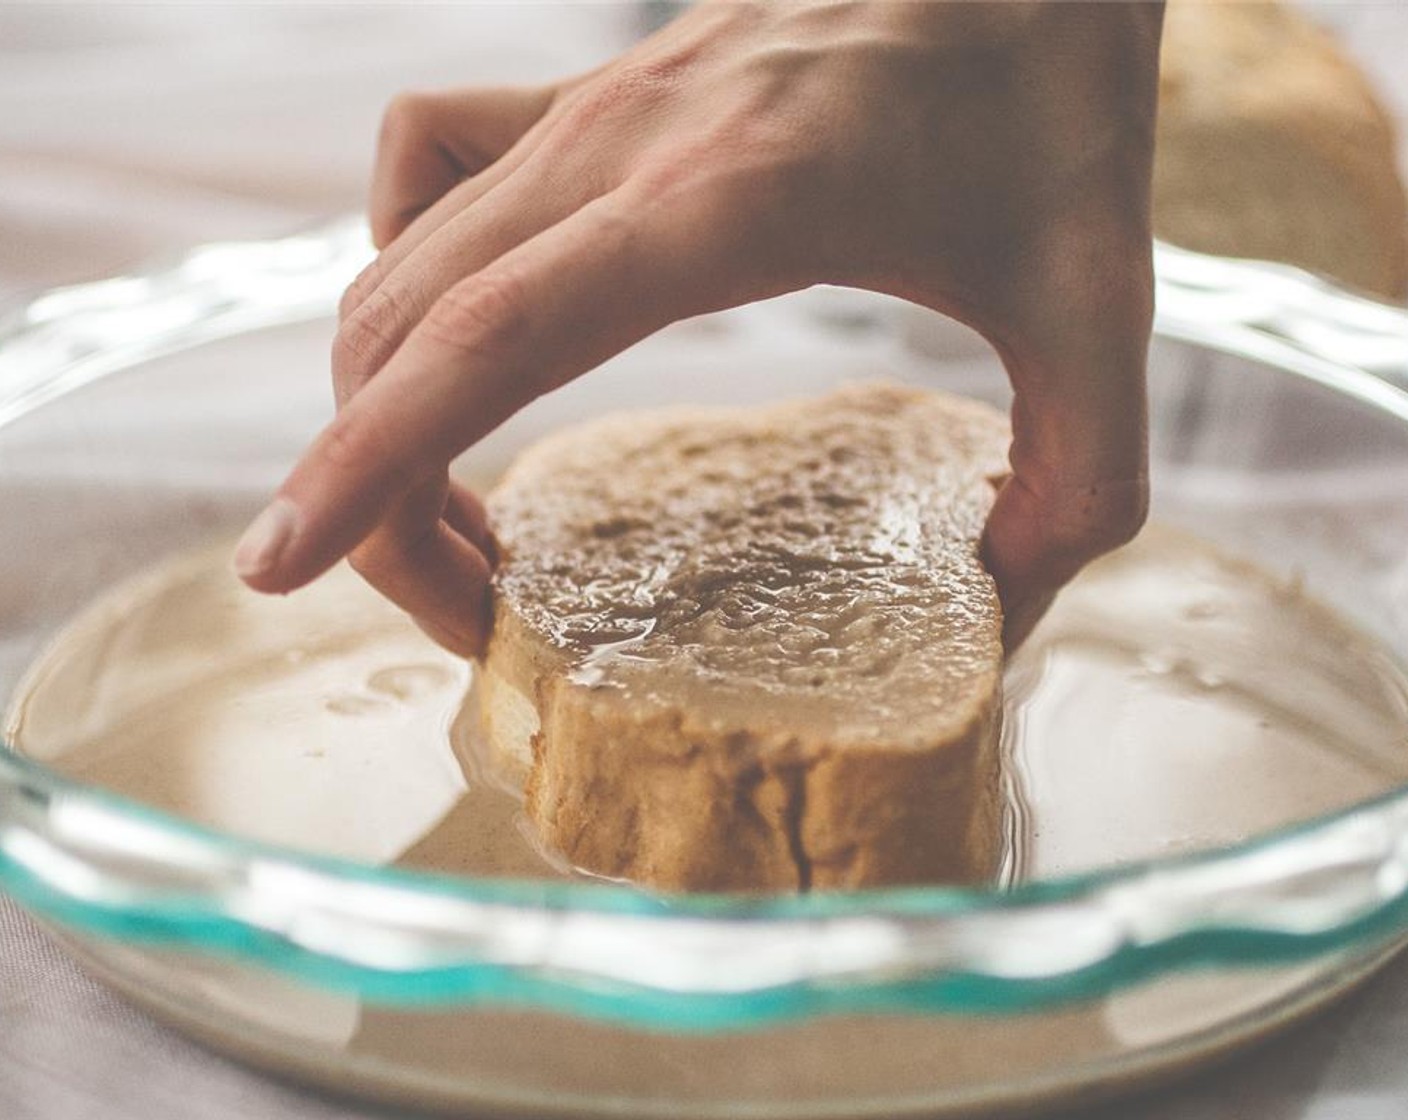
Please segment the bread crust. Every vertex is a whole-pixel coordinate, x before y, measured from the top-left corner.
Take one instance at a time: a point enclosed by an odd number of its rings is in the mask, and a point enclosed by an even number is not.
[[[523,780],[526,812],[546,843],[585,870],[666,890],[783,890],[985,880],[993,874],[1000,852],[999,760],[1001,616],[994,585],[978,559],[978,542],[1009,439],[1005,418],[985,405],[916,390],[873,384],[849,387],[828,397],[756,410],[696,410],[630,414],[575,427],[525,451],[487,502],[503,558],[495,578],[495,622],[480,678],[481,716],[493,764],[510,782]]]

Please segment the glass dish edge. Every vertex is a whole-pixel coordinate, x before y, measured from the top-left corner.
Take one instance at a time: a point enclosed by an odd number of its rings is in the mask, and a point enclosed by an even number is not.
[[[1027,885],[1006,893],[928,887],[792,898],[668,897],[592,885],[474,881],[371,868],[236,840],[72,783],[6,750],[0,750],[0,886],[43,917],[99,936],[215,952],[375,1001],[415,1004],[515,1004],[662,1029],[738,1028],[841,1011],[1016,1011],[1100,995],[1176,967],[1279,963],[1382,942],[1408,927],[1408,790],[1218,852]],[[115,370],[225,336],[329,315],[348,278],[372,255],[362,222],[343,220],[292,238],[201,246],[165,270],[45,292],[0,319],[0,425]],[[1157,333],[1291,369],[1408,418],[1408,315],[1286,266],[1213,257],[1159,245]]]

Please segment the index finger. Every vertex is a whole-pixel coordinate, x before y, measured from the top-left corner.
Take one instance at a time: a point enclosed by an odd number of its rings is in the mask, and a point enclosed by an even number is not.
[[[711,238],[683,207],[655,204],[620,190],[602,197],[453,287],[438,300],[380,372],[348,403],[297,464],[267,511],[256,519],[237,551],[236,570],[249,585],[260,591],[285,592],[306,584],[358,545],[386,515],[398,498],[433,474],[535,397],[577,376],[673,320],[719,306],[725,289],[717,260],[722,239]]]

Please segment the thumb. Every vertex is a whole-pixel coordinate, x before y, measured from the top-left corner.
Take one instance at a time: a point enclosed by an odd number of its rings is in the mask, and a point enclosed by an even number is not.
[[[1024,340],[1023,346],[1001,349],[1013,384],[1011,472],[989,515],[983,543],[984,560],[996,580],[1004,611],[1004,641],[1010,652],[1026,637],[1061,587],[1089,561],[1131,539],[1143,525],[1148,507],[1146,368],[1151,315],[1151,278],[1136,277],[1123,298],[1074,314],[1083,301],[1066,301],[1069,318],[1061,325]]]

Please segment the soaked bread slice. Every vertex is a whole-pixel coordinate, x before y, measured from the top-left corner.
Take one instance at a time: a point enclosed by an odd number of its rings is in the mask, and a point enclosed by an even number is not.
[[[1000,713],[1001,613],[993,582],[978,559],[978,543],[1010,434],[1004,417],[984,404],[891,385],[852,386],[822,398],[750,410],[683,409],[616,415],[562,431],[525,451],[487,501],[503,558],[494,580],[495,622],[479,680],[482,725],[496,772],[524,786],[526,810],[546,843],[582,869],[669,890],[802,889],[984,880],[996,870],[1000,822],[997,739]]]

